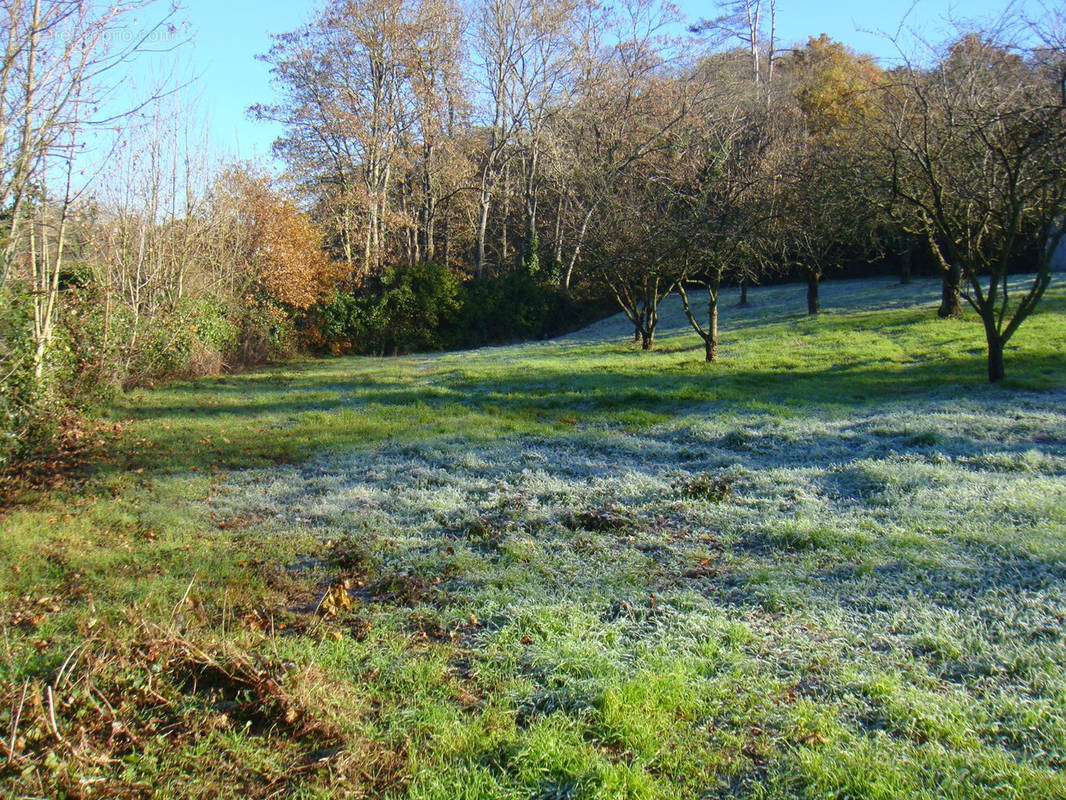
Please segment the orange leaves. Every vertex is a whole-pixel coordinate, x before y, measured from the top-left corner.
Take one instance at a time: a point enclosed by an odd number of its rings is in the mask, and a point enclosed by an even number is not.
[[[221,178],[219,200],[225,207],[231,224],[229,234],[237,262],[245,273],[248,294],[291,309],[305,309],[326,297],[344,276],[342,270],[332,262],[324,250],[321,230],[297,205],[274,188],[270,176],[255,174],[245,168],[233,168]]]
[[[275,198],[275,206],[266,211],[260,248],[256,260],[260,269],[260,279],[269,296],[283,304],[296,309],[305,309],[324,297],[332,287],[338,277],[321,245],[321,233],[307,215],[298,211],[290,201]]]

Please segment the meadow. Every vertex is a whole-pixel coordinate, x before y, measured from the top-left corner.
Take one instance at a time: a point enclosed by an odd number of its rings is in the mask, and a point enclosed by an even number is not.
[[[109,410],[88,466],[48,491],[24,492],[0,512],[0,740],[0,792],[9,797],[456,798],[1066,798],[1066,292],[1057,284],[1008,347],[1006,382],[987,385],[980,324],[935,317],[938,282],[827,281],[821,316],[807,317],[799,285],[754,288],[748,308],[723,297],[721,362],[707,365],[677,303],[665,307],[655,352],[642,353],[619,316],[556,340],[421,357],[315,359],[137,391]]]

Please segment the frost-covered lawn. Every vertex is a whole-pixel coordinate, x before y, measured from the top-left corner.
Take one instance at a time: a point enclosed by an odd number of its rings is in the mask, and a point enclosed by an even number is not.
[[[135,419],[113,461],[103,464],[76,500],[59,494],[6,514],[0,556],[20,569],[0,582],[6,615],[0,732],[6,739],[23,687],[41,697],[22,714],[20,761],[0,774],[16,794],[94,796],[525,798],[1066,797],[1066,295],[1057,288],[1008,350],[1008,385],[985,386],[980,328],[972,321],[941,321],[932,314],[936,284],[826,283],[821,318],[805,318],[799,286],[754,289],[751,308],[723,307],[723,363],[707,366],[676,305],[665,308],[657,352],[641,354],[618,317],[557,341],[396,360],[348,359],[313,362],[142,393],[116,414]],[[50,598],[38,621],[18,616],[41,597]],[[48,695],[60,698],[53,724]]]

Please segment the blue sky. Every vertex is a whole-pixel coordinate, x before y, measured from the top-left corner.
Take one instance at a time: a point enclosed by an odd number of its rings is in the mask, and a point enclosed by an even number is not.
[[[254,103],[271,102],[274,96],[270,83],[268,66],[254,57],[270,49],[270,33],[290,31],[309,18],[316,3],[311,0],[184,0],[178,19],[185,20],[192,42],[180,54],[166,57],[182,60],[181,71],[198,77],[193,93],[199,98],[200,110],[210,127],[214,150],[227,157],[270,159],[270,145],[279,132],[276,127],[248,119],[247,108]],[[894,32],[909,10],[908,25],[933,41],[943,37],[949,18],[988,18],[998,16],[1006,6],[1005,0],[920,0],[912,6],[910,0],[805,0],[778,0],[778,27],[781,44],[806,41],[806,37],[823,33],[884,59],[893,55],[892,45],[869,31]],[[714,5],[704,0],[680,0],[681,11],[690,19],[714,15]]]

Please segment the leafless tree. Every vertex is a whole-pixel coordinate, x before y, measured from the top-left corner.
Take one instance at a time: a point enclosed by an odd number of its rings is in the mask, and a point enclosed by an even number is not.
[[[1062,48],[1043,42],[1036,47],[1023,47],[1010,42],[1008,19],[999,29],[969,32],[953,43],[934,67],[925,70],[913,64],[896,71],[882,95],[886,111],[880,137],[889,162],[892,188],[926,227],[933,252],[943,265],[957,268],[964,284],[963,296],[979,316],[986,335],[989,381],[996,382],[1005,377],[1004,347],[1039,302],[1051,280],[1050,261],[1063,236],[1066,213],[1066,98]],[[1035,273],[1022,290],[1012,289],[1011,275],[1026,263]],[[1052,30],[1050,21],[1040,30]]]
[[[153,6],[148,0],[122,0],[101,4],[62,0],[5,0],[0,6],[0,26],[6,33],[4,57],[0,67],[0,207],[7,211],[5,238],[0,259],[0,286],[21,276],[30,282],[33,308],[34,374],[40,380],[54,334],[60,279],[68,242],[67,236],[75,202],[88,187],[74,182],[76,163],[93,173],[94,165],[84,165],[86,144],[93,131],[131,114],[134,108],[116,108],[108,99],[125,66],[147,49],[161,32],[172,33],[172,11],[162,10],[156,22],[145,26],[137,21],[136,14]],[[140,101],[148,104],[155,96]]]

